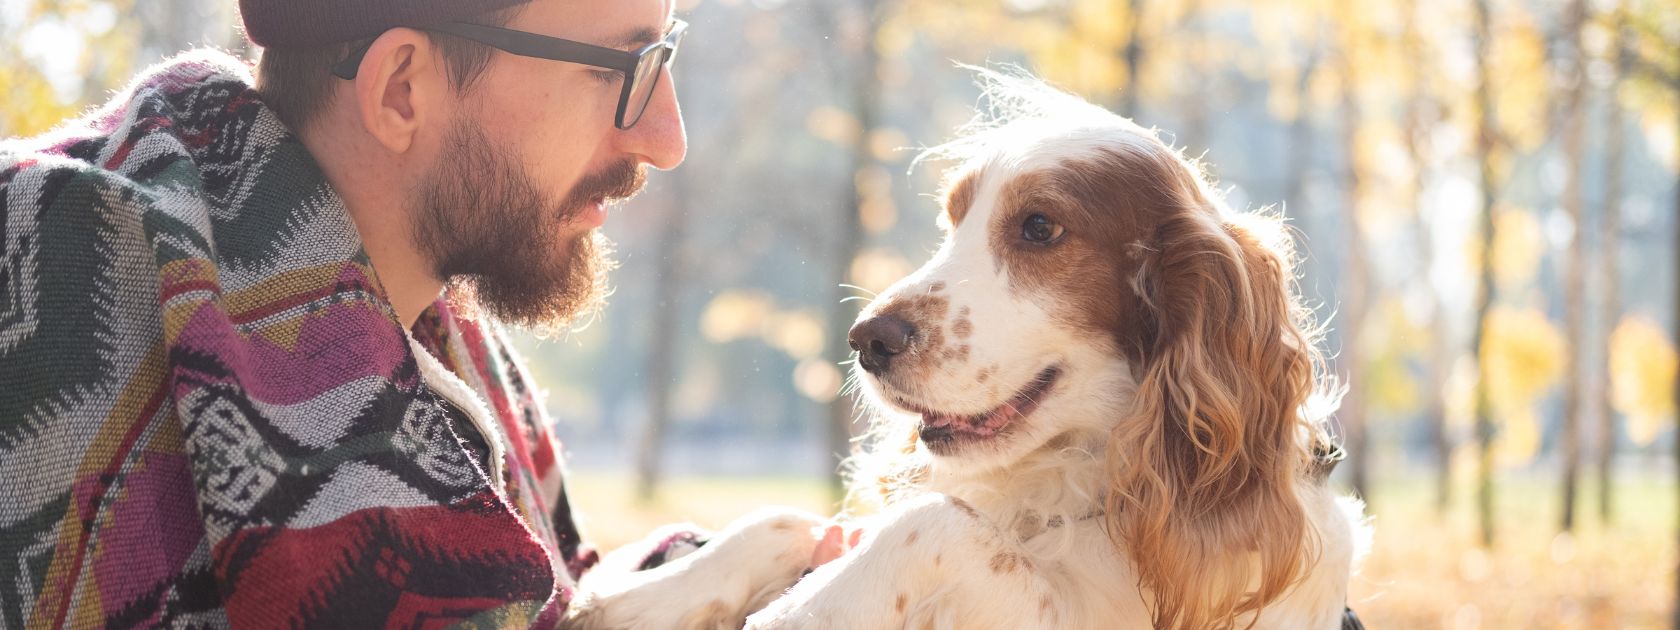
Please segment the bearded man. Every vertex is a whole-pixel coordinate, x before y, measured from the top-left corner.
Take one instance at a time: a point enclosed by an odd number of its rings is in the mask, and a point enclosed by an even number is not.
[[[214,50],[189,52],[146,71],[107,105],[44,136],[0,142],[0,300],[0,627],[276,627],[555,626],[595,555],[581,544],[563,488],[556,441],[529,380],[496,323],[557,327],[600,306],[608,262],[599,232],[608,207],[641,189],[647,168],[672,169],[684,159],[686,139],[669,68],[686,25],[673,18],[670,0],[241,0],[246,33],[264,52],[256,68]]]

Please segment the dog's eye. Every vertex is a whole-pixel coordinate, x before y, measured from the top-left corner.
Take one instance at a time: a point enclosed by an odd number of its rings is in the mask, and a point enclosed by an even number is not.
[[[1025,219],[1022,228],[1022,236],[1025,241],[1042,245],[1049,245],[1060,239],[1065,231],[1063,227],[1041,214],[1032,214]]]

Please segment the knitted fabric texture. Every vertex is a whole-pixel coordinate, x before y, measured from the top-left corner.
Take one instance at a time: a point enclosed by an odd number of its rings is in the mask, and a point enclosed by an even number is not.
[[[526,3],[531,0],[239,0],[240,12],[249,39],[258,46],[279,48],[306,47],[346,42],[375,36],[387,29],[402,26],[421,28]]]
[[[441,300],[422,316],[412,335],[401,327],[343,205],[303,146],[256,97],[246,65],[221,53],[194,52],[155,67],[105,107],[43,138],[0,142],[0,516],[0,627],[436,627],[462,621],[482,627],[554,626],[594,553],[580,547],[563,488],[551,426],[503,336],[489,323],[463,320]]]

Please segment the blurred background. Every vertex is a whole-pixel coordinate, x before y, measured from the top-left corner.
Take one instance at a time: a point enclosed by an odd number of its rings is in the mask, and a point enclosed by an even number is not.
[[[688,161],[607,222],[622,263],[610,309],[584,328],[552,339],[521,338],[567,448],[576,503],[596,544],[613,548],[664,522],[689,519],[714,528],[765,502],[831,512],[839,505],[834,468],[859,428],[841,388],[846,331],[861,301],[921,264],[937,246],[937,163],[909,169],[917,148],[948,140],[977,103],[971,74],[954,64],[1016,64],[1138,121],[1209,164],[1234,207],[1280,207],[1303,236],[1302,290],[1332,327],[1333,369],[1353,386],[1337,422],[1351,454],[1334,481],[1367,499],[1377,528],[1376,549],[1354,587],[1352,604],[1372,628],[1677,628],[1676,317],[1680,215],[1680,0],[729,0],[678,0],[678,12],[693,24],[675,72],[691,135]],[[144,66],[193,45],[255,55],[234,28],[233,0],[0,0],[0,136],[33,135],[102,100]]]

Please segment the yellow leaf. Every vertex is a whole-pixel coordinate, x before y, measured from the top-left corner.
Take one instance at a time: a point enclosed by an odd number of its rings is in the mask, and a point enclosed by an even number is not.
[[[1639,445],[1649,444],[1676,412],[1673,393],[1677,367],[1676,349],[1660,326],[1646,317],[1630,316],[1622,320],[1612,333],[1610,340],[1610,365],[1613,406],[1627,416],[1629,436]]]
[[[1520,461],[1532,456],[1539,443],[1535,403],[1556,381],[1561,373],[1566,345],[1563,336],[1552,322],[1536,309],[1498,307],[1489,312],[1481,355],[1487,394],[1501,434],[1501,452],[1510,461]]]
[[[1546,246],[1540,224],[1532,214],[1517,208],[1505,207],[1497,210],[1495,221],[1495,235],[1493,255],[1493,265],[1497,283],[1504,289],[1523,287],[1535,277]]]
[[[709,341],[721,343],[735,340],[758,332],[764,322],[774,310],[773,298],[765,292],[753,290],[730,290],[717,295],[703,310],[700,323],[701,332]]]

